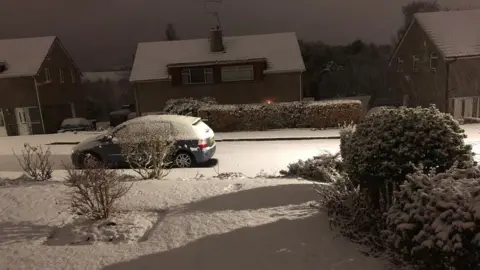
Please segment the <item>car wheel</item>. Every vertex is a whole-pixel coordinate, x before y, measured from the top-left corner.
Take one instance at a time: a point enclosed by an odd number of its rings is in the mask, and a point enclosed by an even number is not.
[[[182,168],[187,168],[191,167],[194,163],[194,161],[191,155],[185,152],[180,152],[175,155],[174,162],[175,167]]]
[[[97,168],[103,165],[99,157],[91,153],[86,153],[83,155],[82,164],[84,168]]]

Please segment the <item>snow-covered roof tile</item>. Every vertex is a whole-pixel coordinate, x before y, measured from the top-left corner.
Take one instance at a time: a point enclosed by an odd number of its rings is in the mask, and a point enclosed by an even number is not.
[[[268,65],[266,72],[286,72],[301,71],[305,70],[305,66],[302,57],[297,38],[295,33],[291,32],[287,33],[282,33],[258,35],[224,37],[225,52],[215,53],[210,52],[209,39],[200,39],[169,41],[139,43],[137,49],[135,59],[130,77],[130,81],[143,81],[168,79],[167,65],[223,61],[236,61],[266,58]]]

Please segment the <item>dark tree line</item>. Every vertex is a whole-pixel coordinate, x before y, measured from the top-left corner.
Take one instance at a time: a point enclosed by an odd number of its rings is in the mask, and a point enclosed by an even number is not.
[[[389,59],[398,40],[403,36],[415,13],[420,12],[430,12],[442,10],[439,4],[435,1],[414,1],[402,7],[402,12],[404,16],[404,23],[397,32],[392,44],[379,45],[375,44],[368,44],[360,40],[356,40],[349,44],[340,46],[331,46],[319,41],[314,42],[300,41],[300,45],[302,54],[307,70],[304,75],[304,96],[319,99],[324,99],[366,95],[371,96],[370,105],[375,104],[378,97],[387,91],[387,68]]]

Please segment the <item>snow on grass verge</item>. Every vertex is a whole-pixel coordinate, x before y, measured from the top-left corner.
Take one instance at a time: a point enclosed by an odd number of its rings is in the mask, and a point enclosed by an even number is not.
[[[285,179],[233,179],[229,181],[213,179],[207,181],[152,180],[135,182],[131,190],[118,204],[118,209],[124,213],[130,213],[130,218],[123,218],[120,213],[110,221],[125,225],[115,233],[105,229],[94,232],[99,224],[77,227],[78,235],[95,235],[97,241],[92,245],[45,245],[48,236],[60,238],[65,243],[72,242],[72,236],[62,237],[58,230],[72,223],[72,214],[63,202],[66,196],[67,187],[56,182],[40,185],[0,186],[0,269],[170,269],[243,269],[335,269],[339,270],[360,269],[376,270],[384,269],[385,261],[362,255],[358,246],[330,231],[327,215],[309,206],[318,196],[312,189],[311,182]],[[141,213],[162,213],[156,223]],[[122,241],[102,242],[115,234]],[[137,238],[145,230],[144,237]]]
[[[53,229],[45,243],[47,245],[71,245],[94,244],[103,242],[114,243],[118,243],[123,242],[130,243],[145,239],[147,232],[165,215],[160,211],[141,212],[139,211],[125,212],[113,213],[111,218],[105,220],[93,221],[82,216],[72,216],[69,221],[65,226]]]

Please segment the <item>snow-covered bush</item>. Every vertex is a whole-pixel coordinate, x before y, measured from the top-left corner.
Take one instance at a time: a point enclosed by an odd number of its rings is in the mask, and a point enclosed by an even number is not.
[[[132,170],[138,174],[143,179],[160,179],[168,175],[170,171],[169,168],[174,163],[172,161],[175,148],[175,139],[177,132],[169,123],[146,121],[144,122],[138,122],[128,125],[117,134],[116,138],[121,150],[121,154]]]
[[[75,213],[82,215],[94,220],[103,219],[108,218],[114,209],[115,203],[122,197],[126,195],[133,185],[121,180],[115,170],[108,170],[101,167],[78,170],[66,167],[68,175],[65,180],[65,185],[71,188],[68,198],[68,202]]]
[[[347,172],[354,182],[368,189],[373,203],[378,203],[381,190],[390,186],[389,191],[384,193],[387,197],[391,197],[391,191],[405,180],[405,176],[422,168],[425,173],[433,169],[438,173],[444,172],[457,162],[459,168],[465,168],[473,164],[473,155],[471,151],[471,146],[464,143],[465,133],[451,115],[443,113],[434,107],[426,108],[409,108],[403,107],[393,109],[385,108],[374,114],[367,116],[357,125],[348,142],[348,153],[344,158]]]
[[[453,169],[435,176],[418,173],[408,176],[408,181],[402,185],[400,191],[395,192],[394,203],[386,214],[386,223],[387,227],[384,233],[390,248],[402,255],[404,259],[408,260],[425,269],[480,269],[480,169],[476,167],[465,169]]]
[[[329,220],[330,229],[337,229],[345,236],[357,243],[363,244],[371,247],[373,252],[383,247],[381,236],[381,231],[383,230],[382,213],[376,209],[372,209],[369,205],[365,194],[356,186],[351,182],[347,175],[343,174],[342,177],[330,185],[320,184],[314,184],[315,191],[320,194],[319,198],[319,202],[321,209],[326,210]]]
[[[244,131],[256,131],[274,129],[297,128],[315,128],[319,129],[332,128],[336,128],[343,123],[356,123],[361,119],[363,110],[362,103],[357,100],[335,100],[331,101],[301,102],[283,102],[267,104],[265,103],[252,104],[222,105],[212,105],[203,107],[199,110],[199,114],[203,119],[208,119],[209,125],[213,129],[219,132]]]
[[[348,154],[349,142],[352,135],[355,130],[355,125],[353,124],[348,124],[350,125],[345,125],[340,131],[340,153],[343,160]]]
[[[339,154],[323,154],[316,157],[310,159],[304,160],[300,160],[294,163],[289,164],[286,170],[281,170],[280,174],[285,177],[300,177],[309,180],[320,182],[335,182],[337,179],[342,178],[343,170],[342,162],[341,162]]]
[[[14,153],[17,159],[25,174],[33,180],[38,181],[44,181],[52,179],[53,167],[53,162],[51,159],[51,152],[49,146],[45,149],[41,146],[32,146],[26,142],[21,152],[21,158]]]
[[[164,112],[168,114],[184,115],[189,116],[198,116],[198,110],[202,107],[208,105],[213,105],[218,103],[214,98],[210,97],[204,97],[200,99],[189,98],[173,99],[167,100],[163,109]]]

